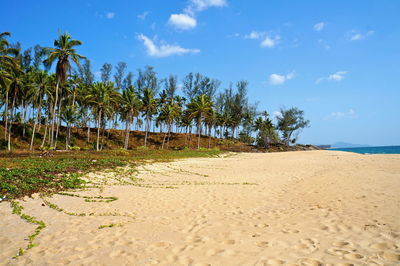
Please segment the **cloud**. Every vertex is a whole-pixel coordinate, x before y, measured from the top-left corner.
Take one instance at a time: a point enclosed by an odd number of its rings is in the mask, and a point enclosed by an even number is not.
[[[244,36],[244,38],[249,39],[260,39],[261,37],[264,33],[255,31],[253,31],[247,35]]]
[[[347,72],[345,71],[339,71],[333,74],[329,75],[327,79],[329,80],[340,81],[344,79],[345,78],[345,74],[347,74]]]
[[[169,24],[180,30],[187,30],[195,28],[197,26],[197,22],[195,17],[197,13],[198,13],[211,7],[222,7],[227,6],[227,0],[190,0],[188,5],[184,8],[182,13],[178,14],[171,14],[169,18],[168,23]]]
[[[346,71],[337,71],[336,73],[332,74],[327,77],[323,77],[319,78],[316,80],[316,84],[320,84],[319,83],[325,80],[332,81],[340,81],[344,79],[346,74],[349,73]]]
[[[138,39],[142,41],[146,48],[147,52],[148,55],[152,57],[158,57],[158,58],[171,56],[174,55],[180,55],[192,53],[193,54],[199,53],[201,51],[198,49],[190,49],[184,48],[178,45],[173,45],[165,44],[155,45],[154,41],[142,34],[138,34]]]
[[[107,12],[105,15],[106,18],[109,19],[113,19],[115,17],[115,13],[111,12]]]
[[[196,19],[186,14],[171,14],[168,23],[173,26],[177,29],[184,30],[188,30],[196,27],[197,26],[197,22]]]
[[[211,7],[223,7],[227,5],[227,1],[225,0],[190,0],[190,2],[189,4],[184,10],[186,13],[193,14],[197,12],[200,12]]]
[[[273,35],[267,32],[251,31],[249,34],[245,35],[244,36],[245,39],[251,39],[258,40],[262,40],[260,44],[261,47],[268,48],[272,48],[276,46],[279,43],[280,37],[279,35],[271,36]]]
[[[375,33],[373,32],[375,31],[369,31],[363,34],[364,33],[360,33],[354,30],[350,32],[350,38],[349,36],[350,41],[356,41],[364,39],[369,36]]]
[[[271,48],[275,47],[277,43],[280,38],[280,36],[275,36],[275,38],[274,39],[268,36],[260,43],[261,47],[264,47]]]
[[[290,80],[294,78],[295,74],[295,72],[293,71],[285,75],[275,74],[271,74],[269,78],[269,83],[272,85],[280,85],[284,83],[288,80]]]
[[[141,20],[145,20],[147,16],[149,13],[149,11],[146,11],[141,14],[137,15],[137,19],[138,18]]]
[[[324,22],[321,22],[316,24],[313,26],[313,28],[316,32],[317,31],[322,31],[326,25]]]
[[[343,112],[340,111],[336,112],[332,112],[328,115],[324,117],[324,120],[338,120],[346,118],[353,119],[357,118],[358,116],[356,112],[352,109],[349,109],[349,111]]]

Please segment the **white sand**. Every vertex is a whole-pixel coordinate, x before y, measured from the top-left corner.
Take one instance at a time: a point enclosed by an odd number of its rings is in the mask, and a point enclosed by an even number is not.
[[[110,203],[98,202],[85,202],[83,198],[55,195],[47,200],[58,205],[67,212],[82,213],[95,213],[95,215],[82,217],[68,215],[43,205],[43,200],[38,198],[21,201],[26,213],[44,221],[47,226],[35,240],[36,246],[17,259],[11,259],[21,247],[27,247],[27,237],[36,227],[25,222],[11,212],[10,203],[0,202],[0,265],[138,265],[270,265],[284,264],[303,265],[361,265],[365,264],[392,265],[400,264],[400,155],[362,155],[332,151],[309,151],[265,154],[238,154],[224,158],[187,159],[171,163],[160,163],[141,167],[138,176],[144,179],[143,184],[150,184],[154,187],[122,186],[105,186],[103,191],[96,189],[75,193],[80,195],[99,196],[115,196],[119,199]],[[90,176],[99,180],[111,182],[112,172]],[[98,229],[99,225],[115,223],[117,227]],[[115,213],[115,216],[97,216],[101,213]],[[114,177],[124,179],[123,174],[119,172]]]

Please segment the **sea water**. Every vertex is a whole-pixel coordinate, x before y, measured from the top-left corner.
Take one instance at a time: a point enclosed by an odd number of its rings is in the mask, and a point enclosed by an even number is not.
[[[400,154],[400,146],[380,146],[376,147],[366,147],[346,148],[339,148],[329,149],[332,150],[345,151],[349,152],[353,152],[363,154]]]

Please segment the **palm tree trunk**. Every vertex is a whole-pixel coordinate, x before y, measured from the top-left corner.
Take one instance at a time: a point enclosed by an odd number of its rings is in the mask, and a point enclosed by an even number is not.
[[[169,124],[168,131],[167,147],[168,150],[169,147],[170,135],[172,128],[172,124]]]
[[[198,149],[200,149],[200,140],[201,136],[202,126],[201,119],[202,121],[201,116],[198,123],[199,123],[199,128],[198,132],[199,130],[198,139]]]
[[[149,118],[150,118],[148,114],[146,114],[146,120],[145,133],[145,137],[144,144],[145,148],[147,146],[147,142],[149,127]]]
[[[41,149],[44,145],[46,138],[48,123],[48,117],[46,117],[45,124],[45,130],[44,135],[41,146],[40,145]]]
[[[5,132],[4,133],[5,141],[7,141],[7,136],[8,128],[7,130],[8,124],[8,108],[9,96],[9,92],[10,91],[6,90],[6,97],[5,114],[5,124],[4,128]]]
[[[88,117],[87,124],[87,143],[91,142],[90,141],[90,129],[91,131],[90,124],[90,120]]]
[[[208,136],[209,134],[208,146],[209,150],[211,147],[211,131],[212,127],[210,125],[209,127],[209,132]]]
[[[58,147],[57,146],[57,143],[59,131],[61,123],[61,117],[59,116],[58,118],[56,132],[54,144],[54,148]],[[61,108],[62,99],[60,99],[58,107],[58,112],[60,112]]]
[[[97,133],[97,137],[96,150],[99,151],[99,146],[100,130],[100,126],[101,120],[102,110],[100,110],[98,116],[98,122],[97,124],[98,128]]]
[[[8,150],[10,153],[11,149],[11,132],[12,124],[14,113],[15,104],[16,94],[17,90],[15,90],[13,99],[11,111],[10,122],[8,129]]]
[[[32,151],[33,149],[33,145],[35,134],[36,127],[39,119],[39,115],[41,110],[41,102],[42,98],[40,98],[39,101],[39,105],[36,116],[33,129],[32,134],[30,146],[30,150]]]
[[[129,141],[130,126],[131,122],[130,119],[131,121],[131,115],[128,119],[127,117],[126,125],[125,136],[124,148],[127,149],[128,149]]]
[[[164,149],[164,146],[167,135],[167,132],[165,132],[162,144],[162,149]]]
[[[22,100],[22,124],[23,128],[22,137],[25,137],[25,123],[26,109],[25,102],[26,101]]]
[[[54,134],[55,116],[56,110],[58,99],[58,94],[59,84],[60,82],[58,77],[57,79],[56,88],[56,92],[54,104],[52,112],[51,130],[50,135],[50,146],[53,147],[54,141]]]
[[[67,123],[67,127],[66,142],[66,150],[70,149],[69,148],[69,143],[70,133],[69,135],[70,131],[70,127],[69,123]]]

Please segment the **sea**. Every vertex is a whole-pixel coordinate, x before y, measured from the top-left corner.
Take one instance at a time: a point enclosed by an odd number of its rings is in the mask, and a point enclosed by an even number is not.
[[[338,148],[328,149],[330,150],[334,150],[350,152],[358,153],[363,154],[400,154],[400,146],[380,146],[376,147],[366,147],[346,148]]]

